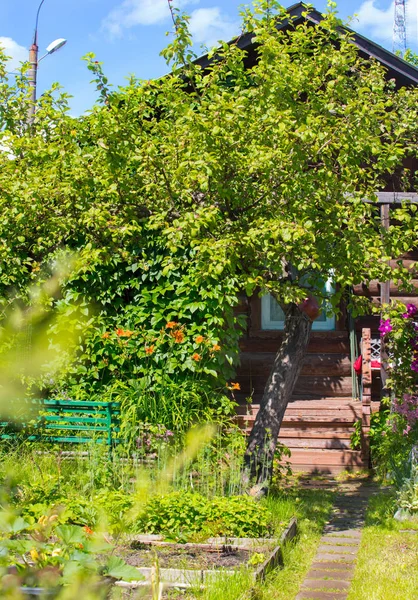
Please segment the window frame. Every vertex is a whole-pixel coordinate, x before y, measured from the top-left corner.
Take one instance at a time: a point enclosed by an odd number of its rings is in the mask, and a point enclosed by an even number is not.
[[[271,311],[271,306],[270,302],[271,294],[266,294],[261,297],[261,330],[266,331],[270,330],[283,331],[284,329],[285,321],[272,321],[270,317]],[[315,331],[336,331],[336,317],[334,313],[331,317],[326,316],[326,320],[322,321],[313,321],[312,330]],[[332,280],[328,279],[325,285],[325,293],[332,293],[335,289]]]

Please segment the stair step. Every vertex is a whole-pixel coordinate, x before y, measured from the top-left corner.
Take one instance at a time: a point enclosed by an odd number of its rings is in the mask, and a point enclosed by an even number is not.
[[[317,449],[350,449],[350,440],[348,439],[343,440],[331,437],[327,439],[309,438],[302,438],[298,439],[292,438],[282,438],[282,436],[279,436],[279,442],[281,442],[293,451],[293,448],[310,449],[310,448]]]
[[[361,416],[361,407],[354,407],[350,409],[342,408],[331,409],[333,408],[309,408],[305,409],[299,408],[287,408],[286,410],[285,417],[300,417],[308,420],[312,417],[322,416],[331,417],[337,417],[352,418],[352,420],[358,420]],[[237,410],[237,414],[244,417],[251,416],[256,416],[258,412],[258,409],[253,408],[245,411],[243,410]]]
[[[290,401],[287,406],[286,412],[303,411],[327,410],[336,411],[353,411],[360,410],[362,405],[360,401],[355,401],[351,399],[341,398],[331,398],[333,399],[319,400],[304,400]],[[250,404],[242,404],[237,407],[237,413],[240,414],[255,412],[259,411],[260,404],[256,403],[252,403]]]
[[[351,435],[351,431],[347,428],[331,428],[328,430],[324,428],[315,430],[311,429],[291,428],[284,427],[280,429],[279,439],[283,439],[283,443],[287,443],[286,439],[317,439],[315,438],[322,439],[327,438],[331,439],[338,436],[338,439],[350,439]]]
[[[354,450],[337,449],[333,450],[329,449],[302,449],[296,448],[292,451],[292,455],[290,461],[292,465],[297,466],[307,465],[312,470],[323,465],[345,468],[350,467],[362,467],[366,466],[360,451]]]
[[[338,424],[346,424],[351,427],[357,419],[355,416],[347,417],[349,416],[327,415],[303,415],[305,416],[289,415],[285,414],[282,425],[298,423],[305,426],[309,426],[310,423],[331,425]],[[256,415],[237,415],[236,420],[240,423],[246,423],[251,424],[256,420]]]
[[[308,423],[347,423],[351,424],[357,420],[354,415],[348,416],[341,416],[334,413],[330,415],[289,415],[285,414],[283,422],[291,423],[295,422]]]
[[[351,376],[325,376],[300,376],[296,383],[293,395],[295,398],[300,397],[316,398],[331,397],[347,397],[351,395],[352,391],[352,383]],[[266,382],[266,376],[252,375],[248,373],[244,375],[242,372],[238,372],[236,380],[240,385],[242,390],[246,392],[254,392],[258,394],[263,392]]]

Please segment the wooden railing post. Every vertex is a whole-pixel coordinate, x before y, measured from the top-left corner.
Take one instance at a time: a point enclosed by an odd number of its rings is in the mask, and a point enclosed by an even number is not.
[[[387,373],[388,367],[388,359],[384,341],[384,337],[382,334],[381,339],[381,366],[380,370],[381,372],[382,390],[381,397],[386,396],[387,394],[386,382],[388,377]],[[390,304],[390,281],[380,282],[380,298],[382,306]],[[390,210],[391,206],[388,204],[381,204],[381,222],[384,229],[388,230],[390,226]],[[390,266],[390,261],[388,263]]]
[[[371,390],[372,382],[371,359],[371,332],[370,328],[363,328],[362,331],[362,452],[364,461],[369,461],[370,455],[370,442],[369,438],[370,428],[371,406]]]

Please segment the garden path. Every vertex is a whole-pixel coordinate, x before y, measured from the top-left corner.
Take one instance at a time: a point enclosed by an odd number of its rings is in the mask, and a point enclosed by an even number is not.
[[[364,522],[367,505],[370,497],[381,489],[366,481],[339,484],[332,517],[325,527],[315,558],[295,600],[346,600],[354,571],[357,555],[360,545],[362,529]]]

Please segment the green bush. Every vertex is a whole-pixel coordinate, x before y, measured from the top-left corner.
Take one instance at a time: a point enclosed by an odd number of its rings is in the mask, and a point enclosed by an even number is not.
[[[269,529],[269,515],[266,507],[248,496],[217,497],[208,499],[198,493],[188,492],[173,492],[162,496],[155,496],[148,502],[136,524],[137,529],[146,533],[169,535],[171,537],[187,538],[194,534],[201,534],[206,537],[215,536],[256,537],[268,535]]]

